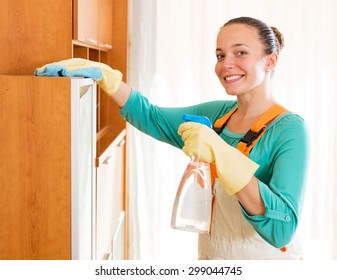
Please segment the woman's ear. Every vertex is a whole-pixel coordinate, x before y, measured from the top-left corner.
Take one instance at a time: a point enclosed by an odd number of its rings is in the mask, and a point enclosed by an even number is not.
[[[277,63],[278,59],[278,54],[274,52],[268,56],[265,71],[268,72],[272,71],[275,67]]]

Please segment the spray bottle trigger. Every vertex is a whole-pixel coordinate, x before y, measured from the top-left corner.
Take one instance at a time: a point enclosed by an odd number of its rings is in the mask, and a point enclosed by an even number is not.
[[[212,128],[212,124],[210,120],[207,117],[203,116],[199,116],[187,114],[184,114],[182,117],[182,118],[185,122],[189,122],[190,121],[200,123],[205,125],[209,127],[210,128]]]

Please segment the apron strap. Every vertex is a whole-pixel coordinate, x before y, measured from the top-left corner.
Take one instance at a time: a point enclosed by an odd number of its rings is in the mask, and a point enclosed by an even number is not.
[[[286,109],[278,104],[275,104],[270,108],[255,122],[251,128],[239,142],[236,148],[239,150],[247,156],[248,156],[250,152],[256,143],[262,136],[267,129],[267,125],[271,123],[273,120],[286,111]],[[237,107],[231,111],[223,116],[214,123],[213,128],[216,131],[219,135],[226,125],[231,116],[237,111]]]
[[[278,104],[275,104],[269,109],[255,122],[251,128],[239,142],[236,148],[248,157],[250,152],[254,146],[260,139],[263,135],[267,129],[267,126],[279,116],[287,111],[286,109]],[[215,122],[213,128],[217,134],[220,134],[226,125],[231,116],[237,111],[237,107],[231,111],[223,116]],[[212,185],[217,177],[216,165],[213,162],[210,166],[211,171]],[[286,246],[279,249],[283,252],[287,250]],[[212,205],[213,207],[214,199],[213,197]]]

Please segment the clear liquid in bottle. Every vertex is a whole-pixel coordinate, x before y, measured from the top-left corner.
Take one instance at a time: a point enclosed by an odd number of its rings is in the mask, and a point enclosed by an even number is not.
[[[210,231],[210,226],[212,207],[212,191],[210,171],[210,167],[208,163],[205,163],[197,159],[192,159],[188,164],[183,175],[178,188],[173,208],[171,222],[171,227],[175,229],[200,233],[206,233]]]

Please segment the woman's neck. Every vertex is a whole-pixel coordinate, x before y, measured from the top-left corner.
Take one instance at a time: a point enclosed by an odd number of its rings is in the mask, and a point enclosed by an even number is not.
[[[271,94],[267,95],[257,94],[243,95],[237,97],[238,105],[238,109],[229,120],[227,124],[227,128],[234,133],[244,133],[249,130],[254,123],[271,107],[276,103]]]
[[[250,118],[255,118],[261,115],[273,105],[276,103],[276,102],[272,95],[270,87],[267,83],[265,83],[251,91],[237,96],[238,106],[237,114],[241,119]]]

